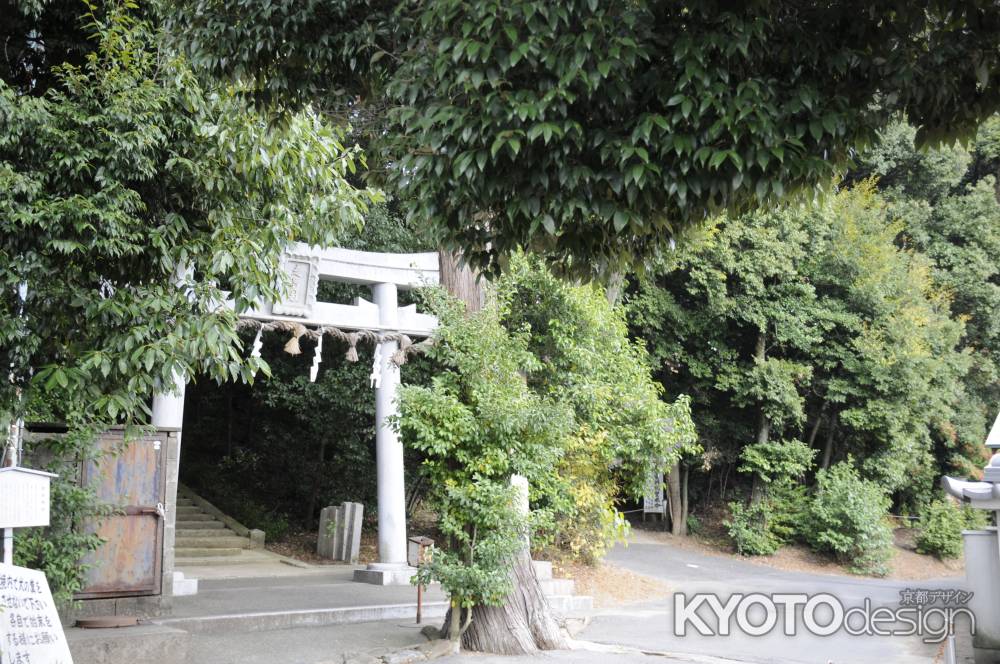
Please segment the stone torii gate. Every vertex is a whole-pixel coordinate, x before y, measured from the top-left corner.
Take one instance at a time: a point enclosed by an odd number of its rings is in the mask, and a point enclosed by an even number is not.
[[[397,254],[366,252],[335,248],[318,248],[299,243],[290,247],[283,259],[283,269],[291,281],[290,295],[282,302],[262,304],[257,308],[242,312],[239,316],[265,322],[284,322],[315,328],[329,327],[357,331],[368,331],[379,335],[402,334],[415,337],[428,337],[438,324],[434,316],[418,313],[415,306],[398,307],[397,290],[437,284],[439,280],[439,262],[437,253]],[[399,341],[383,339],[376,349],[372,380],[375,387],[378,538],[379,562],[370,564],[367,569],[355,571],[355,580],[383,585],[408,583],[415,570],[408,566],[403,447],[396,433],[387,423],[399,408],[396,400],[401,370],[391,359],[399,348]],[[183,421],[184,380],[177,379],[173,391],[154,395],[151,423],[155,426],[181,429]],[[371,286],[372,302],[358,297],[352,305],[316,301],[319,280],[331,280]]]

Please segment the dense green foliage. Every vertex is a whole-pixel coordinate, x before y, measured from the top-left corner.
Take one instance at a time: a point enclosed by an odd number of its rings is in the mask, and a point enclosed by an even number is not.
[[[930,277],[926,258],[895,247],[896,228],[886,222],[886,208],[869,188],[863,187],[833,195],[817,206],[799,206],[777,213],[726,220],[709,230],[704,241],[681,248],[662,276],[644,283],[631,300],[633,322],[647,341],[659,373],[677,389],[692,394],[704,446],[713,460],[733,463],[748,443],[798,438],[811,447],[823,440],[822,467],[850,452],[864,459],[867,473],[884,481],[892,492],[912,485],[915,476],[933,482],[929,458],[939,422],[952,417],[954,391],[968,361],[955,349],[962,327],[948,318],[947,304]],[[765,447],[756,456],[763,465],[772,451]]]
[[[982,443],[996,410],[1000,319],[1000,207],[996,195],[997,122],[985,123],[971,151],[958,145],[924,152],[915,147],[915,129],[904,123],[890,126],[834,195],[780,210],[715,220],[664,260],[651,276],[636,280],[628,295],[632,326],[648,343],[655,371],[670,389],[690,394],[707,472],[694,475],[691,491],[707,502],[720,500],[731,468],[745,472],[755,501],[767,482],[761,471],[781,463],[783,457],[774,446],[794,439],[812,450],[820,469],[851,457],[864,478],[878,483],[901,512],[922,512],[941,473],[977,476],[985,460]],[[783,522],[778,502],[767,501],[752,514],[738,507],[733,516],[741,524]],[[782,488],[801,492],[813,482],[808,476]],[[802,539],[792,528],[781,540]],[[719,495],[705,493],[714,483]]]
[[[293,239],[328,244],[347,227],[359,223],[368,195],[345,182],[359,154],[340,145],[340,133],[306,110],[276,129],[226,90],[203,89],[180,58],[158,50],[153,27],[115,8],[108,16],[84,15],[94,46],[81,66],[53,64],[56,84],[41,96],[0,81],[0,109],[6,128],[0,139],[0,301],[0,363],[13,368],[14,384],[4,382],[0,413],[18,412],[11,387],[20,388],[22,403],[33,390],[57,391],[64,416],[73,421],[128,421],[142,417],[149,392],[170,383],[171,375],[203,372],[216,379],[249,379],[262,364],[242,359],[233,310],[218,307],[225,287],[240,308],[261,298],[275,299],[283,285],[276,277],[281,248]],[[25,301],[17,297],[20,284],[27,284]]]
[[[783,542],[775,536],[769,526],[769,522],[773,517],[769,503],[765,502],[760,502],[747,505],[738,502],[730,503],[731,516],[724,524],[737,552],[743,555],[755,556],[772,554],[778,550]]]
[[[918,524],[919,531],[916,537],[917,548],[918,552],[935,555],[941,558],[958,558],[962,552],[962,530],[966,528],[963,512],[949,500],[935,500],[928,504],[920,516]]]
[[[656,254],[686,226],[722,208],[743,209],[828,182],[853,148],[873,141],[876,131],[904,110],[930,141],[950,132],[971,133],[977,121],[996,111],[1000,9],[988,2],[895,4],[889,12],[867,3],[757,2],[734,4],[657,0],[626,2],[516,0],[512,2],[437,0],[418,4],[391,2],[300,3],[293,0],[187,0],[173,22],[174,34],[200,68],[251,86],[258,99],[283,104],[309,102],[371,118],[382,141],[387,177],[406,199],[412,216],[432,221],[441,241],[494,271],[515,248],[544,252],[560,267],[588,276]]]
[[[930,258],[932,279],[948,294],[951,315],[965,323],[961,345],[971,363],[962,387],[964,393],[955,398],[957,415],[941,425],[945,439],[938,452],[942,462],[964,474],[978,473],[984,461],[981,445],[1000,400],[1000,260],[1000,205],[997,198],[998,159],[1000,118],[993,118],[983,126],[971,152],[957,146],[925,154],[914,147],[914,130],[903,123],[888,129],[878,149],[861,161],[862,174],[875,174],[890,203],[890,214],[899,220],[903,242]]]
[[[520,537],[530,531],[537,541],[553,540],[591,559],[620,533],[620,518],[613,509],[618,485],[629,495],[640,496],[650,469],[672,461],[694,439],[686,399],[669,404],[661,400],[658,387],[650,378],[644,350],[628,340],[621,311],[612,309],[599,289],[560,282],[533,260],[518,256],[509,274],[496,284],[496,300],[479,313],[465,315],[463,307],[438,296],[429,298],[441,321],[430,356],[442,367],[429,387],[407,386],[402,390],[400,428],[404,442],[424,455],[421,471],[427,479],[428,503],[436,512],[446,541],[421,572],[421,580],[438,580],[459,606],[501,603],[510,588],[505,564],[520,545]],[[528,478],[531,510],[527,520],[511,513],[510,478],[514,473]],[[621,472],[619,482],[612,482],[611,466],[616,461]],[[559,537],[565,525],[572,523],[576,532]],[[583,549],[574,542],[590,539]]]
[[[739,471],[753,476],[753,490],[748,507],[737,501],[729,504],[731,517],[725,524],[737,551],[744,555],[769,555],[797,534],[805,496],[798,483],[812,467],[816,452],[797,439],[777,442],[760,442],[744,447],[741,453]]]
[[[247,105],[234,89],[200,83],[181,56],[163,48],[154,16],[127,3],[86,4],[53,2],[7,5],[0,33],[10,48],[0,81],[0,364],[12,379],[0,381],[0,432],[13,420],[45,409],[47,417],[67,422],[76,443],[56,463],[73,465],[87,444],[79,439],[114,424],[139,425],[146,423],[151,392],[172,385],[172,376],[202,374],[216,380],[249,380],[267,364],[243,357],[234,310],[219,306],[228,294],[241,309],[251,302],[278,297],[284,285],[277,275],[281,249],[293,240],[328,243],[359,222],[372,196],[347,182],[363,155],[342,145],[343,133],[306,108],[276,125]],[[76,473],[67,472],[55,495],[63,512],[43,539],[28,536],[23,554],[48,573],[58,595],[65,598],[78,587],[80,570],[73,562],[96,542],[76,532],[81,514],[101,510],[74,487]]]
[[[888,571],[887,564],[892,554],[892,533],[886,518],[890,501],[880,485],[860,478],[850,459],[818,472],[815,496],[809,506],[802,532],[807,542],[818,550],[832,553],[856,572],[883,576]]]

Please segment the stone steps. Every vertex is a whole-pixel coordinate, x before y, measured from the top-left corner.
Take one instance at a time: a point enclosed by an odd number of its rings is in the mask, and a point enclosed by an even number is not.
[[[195,527],[176,528],[176,538],[213,538],[228,537],[232,536],[232,531],[228,530],[223,527],[217,528],[204,528],[195,526]]]
[[[203,521],[214,521],[216,520],[214,516],[200,512],[196,513],[188,512],[183,513],[177,512],[177,521],[180,522]]]
[[[250,543],[249,538],[244,537],[240,537],[227,530],[221,531],[210,531],[210,536],[191,536],[187,533],[178,533],[175,542],[175,548],[180,549],[203,548],[233,548],[242,549],[249,548]]]
[[[551,561],[531,561],[542,592],[555,612],[566,616],[590,612],[593,608],[593,599],[589,596],[576,596],[575,581],[571,579],[562,579],[554,578]]]
[[[185,547],[185,548],[175,548],[175,559],[179,561],[184,558],[183,564],[187,565],[192,564],[186,559],[195,558],[220,557],[231,557],[240,556],[244,549],[235,547],[216,548],[208,547]]]
[[[219,555],[203,556],[188,556],[181,558],[177,558],[177,565],[182,568],[207,567],[217,567],[240,566],[256,563],[269,562],[273,562],[273,558],[259,555],[251,550],[247,550],[239,549],[237,554],[220,556]]]
[[[185,567],[208,564],[215,565],[229,565],[253,562],[252,556],[243,556],[245,550],[251,549],[251,538],[238,534],[229,528],[217,515],[217,509],[211,515],[199,506],[205,502],[184,492],[183,487],[176,504],[175,543],[175,558],[178,566]]]

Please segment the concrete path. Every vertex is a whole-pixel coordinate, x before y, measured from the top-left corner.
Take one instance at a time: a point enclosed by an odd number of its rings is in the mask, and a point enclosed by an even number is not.
[[[238,563],[233,564],[232,559],[226,557],[191,559],[177,559],[175,569],[184,573],[187,578],[202,580],[244,578],[290,577],[327,574],[347,568],[347,565],[312,565],[265,550],[246,550],[240,554]]]
[[[161,624],[194,632],[243,632],[386,620],[401,620],[414,617],[417,589],[411,586],[378,586],[353,582],[353,566],[327,566],[320,571],[313,569],[301,575],[219,579],[201,579],[198,595],[175,598],[173,616],[156,621]],[[444,595],[436,585],[424,592],[425,614],[428,618],[444,614]]]
[[[419,633],[419,626],[409,621],[384,621],[321,627],[309,627],[242,633],[237,636],[227,633],[195,633],[191,635],[186,664],[340,664],[344,652],[378,651],[383,648],[399,649],[426,641]]]
[[[411,587],[382,587],[353,583],[350,565],[305,569],[283,566],[279,572],[263,577],[203,579],[198,596],[176,598],[174,615],[162,623],[191,633],[187,662],[198,664],[327,664],[338,661],[343,653],[402,647],[423,641],[412,614],[416,591]],[[438,660],[445,664],[522,664],[529,662],[604,664],[692,662],[702,664],[730,664],[737,662],[788,664],[932,664],[939,649],[913,637],[863,637],[838,634],[828,637],[776,633],[760,637],[741,635],[706,637],[690,633],[685,638],[673,635],[673,599],[666,598],[597,611],[592,622],[577,638],[606,645],[605,651],[577,650],[514,658],[468,654]],[[876,606],[895,606],[903,588],[961,588],[965,581],[953,579],[912,583],[786,572],[727,557],[712,556],[651,542],[638,542],[611,550],[608,562],[662,580],[676,593],[715,592],[724,598],[733,593],[831,593],[847,607],[861,605],[867,597]],[[443,613],[445,599],[438,588],[427,593],[424,599]],[[439,623],[432,609],[425,622]],[[365,607],[378,610],[366,618]]]
[[[647,650],[731,658],[739,661],[782,664],[830,663],[837,664],[932,664],[940,646],[924,644],[919,637],[883,636],[854,636],[841,632],[825,637],[799,633],[794,636],[784,636],[780,627],[770,634],[754,637],[734,631],[730,636],[703,636],[690,629],[684,638],[673,635],[674,605],[671,598],[597,612],[592,623],[579,637],[605,643],[622,644]],[[633,543],[627,547],[617,547],[609,553],[608,562],[665,581],[675,593],[717,593],[723,601],[733,593],[831,593],[847,608],[862,606],[868,598],[873,606],[898,606],[901,590],[908,588],[931,589],[964,588],[964,579],[905,582],[787,572],[726,557],[711,556],[658,543]]]

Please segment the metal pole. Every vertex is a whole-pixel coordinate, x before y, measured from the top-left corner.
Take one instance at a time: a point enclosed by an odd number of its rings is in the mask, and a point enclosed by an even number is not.
[[[417,585],[417,598],[416,619],[416,623],[419,624],[421,623],[422,615],[422,585]]]

